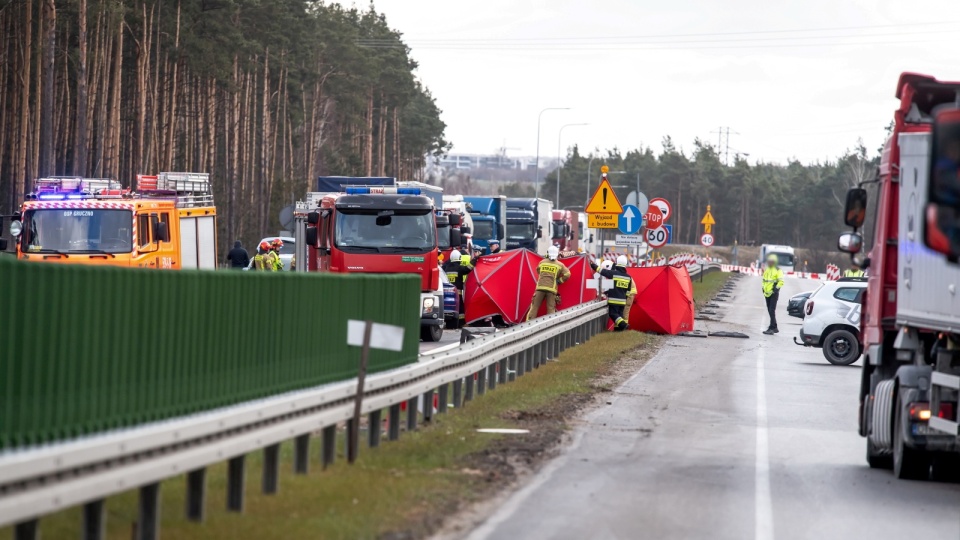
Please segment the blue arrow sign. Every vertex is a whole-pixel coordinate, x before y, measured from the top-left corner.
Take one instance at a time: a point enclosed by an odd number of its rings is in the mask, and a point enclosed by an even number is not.
[[[632,235],[637,233],[641,228],[643,221],[643,215],[636,206],[630,205],[625,205],[623,208],[623,212],[618,217],[618,229],[624,234]]]

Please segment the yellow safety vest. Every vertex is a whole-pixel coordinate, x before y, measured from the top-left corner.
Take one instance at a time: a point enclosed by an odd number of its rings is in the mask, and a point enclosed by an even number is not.
[[[762,275],[763,285],[763,293],[765,297],[771,297],[774,293],[775,289],[782,288],[784,284],[783,278],[784,276],[783,271],[775,267],[774,268],[766,267]]]
[[[849,269],[844,272],[843,278],[844,277],[864,277],[866,273],[862,270],[855,270]]]

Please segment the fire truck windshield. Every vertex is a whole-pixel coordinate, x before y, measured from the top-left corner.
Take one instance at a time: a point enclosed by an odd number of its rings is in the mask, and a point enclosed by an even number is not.
[[[130,253],[133,249],[132,227],[133,223],[132,212],[127,210],[85,208],[29,209],[24,214],[21,241],[21,251],[27,253],[55,252],[60,253]]]
[[[437,233],[433,211],[413,212],[400,210],[392,211],[389,215],[376,211],[346,211],[340,210],[337,215],[335,227],[335,246],[345,252],[355,253],[375,251],[382,253],[423,253],[435,249],[437,245]]]

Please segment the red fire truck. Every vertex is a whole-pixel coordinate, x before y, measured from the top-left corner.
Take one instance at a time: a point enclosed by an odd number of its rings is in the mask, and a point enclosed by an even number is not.
[[[924,75],[905,73],[899,79],[896,95],[901,104],[894,114],[894,128],[884,147],[877,177],[848,192],[844,220],[855,231],[841,234],[838,249],[847,252],[868,272],[868,287],[863,302],[860,337],[864,352],[860,396],[859,432],[867,439],[866,458],[872,468],[892,468],[898,478],[956,478],[960,472],[960,457],[957,433],[957,390],[960,386],[960,355],[955,342],[960,328],[960,301],[955,292],[960,283],[960,268],[924,245],[924,206],[934,167],[934,124],[944,112],[956,111],[960,102],[960,82],[943,82]],[[872,237],[867,242],[859,232],[869,214],[875,220]],[[869,197],[865,187],[876,188],[876,195]]]
[[[421,277],[421,293],[418,311],[421,322],[421,338],[427,341],[440,341],[444,327],[443,294],[438,263],[437,227],[434,203],[430,198],[422,195],[420,189],[377,186],[348,186],[343,193],[325,193],[314,208],[299,203],[295,217],[296,221],[297,271],[352,273],[412,273]]]

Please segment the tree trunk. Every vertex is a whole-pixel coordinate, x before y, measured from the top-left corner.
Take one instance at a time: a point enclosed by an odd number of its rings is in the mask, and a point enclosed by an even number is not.
[[[21,96],[19,127],[20,127],[19,140],[18,162],[14,177],[16,187],[15,192],[25,197],[29,193],[30,187],[28,179],[27,158],[29,145],[28,130],[30,123],[30,89],[32,58],[32,32],[33,22],[32,17],[34,8],[33,0],[25,0],[25,15],[23,47],[21,53],[20,98]]]
[[[40,145],[38,175],[43,176],[50,176],[55,174],[54,132],[53,126],[54,106],[55,57],[56,43],[56,8],[54,0],[44,0],[42,7],[42,17],[43,39],[42,98],[40,102]]]

